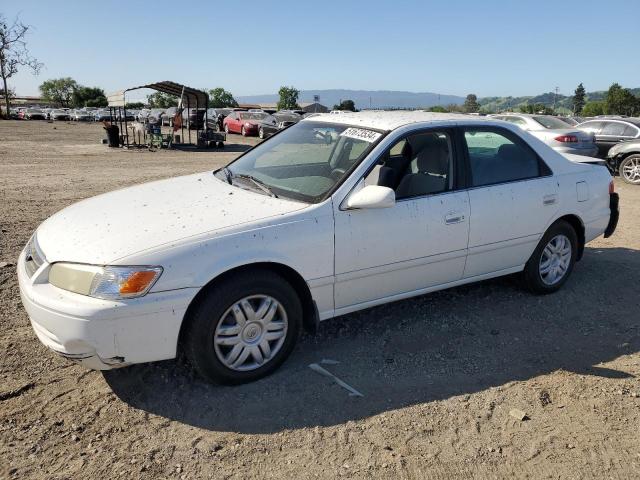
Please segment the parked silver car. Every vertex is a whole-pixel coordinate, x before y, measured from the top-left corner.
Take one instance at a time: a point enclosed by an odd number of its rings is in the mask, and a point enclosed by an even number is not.
[[[49,119],[55,121],[63,121],[68,120],[70,119],[68,111],[60,109],[54,109],[49,112]]]
[[[94,121],[94,116],[92,112],[88,112],[81,109],[76,109],[69,112],[70,119],[74,121]]]
[[[552,116],[544,115],[520,114],[499,114],[497,115],[492,115],[493,118],[506,121],[517,125],[522,129],[527,131],[557,151],[564,154],[573,154],[593,157],[597,155],[598,151],[595,141],[594,135],[576,128],[573,128],[563,121]]]

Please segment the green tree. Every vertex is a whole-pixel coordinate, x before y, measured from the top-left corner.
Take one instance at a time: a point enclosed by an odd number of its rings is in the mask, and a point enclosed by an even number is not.
[[[355,112],[356,110],[355,104],[353,100],[347,99],[348,100],[344,100],[339,104],[334,105],[333,110],[338,110]]]
[[[8,23],[4,16],[0,13],[0,73],[3,83],[2,89],[4,98],[7,118],[9,118],[10,106],[10,94],[11,90],[8,86],[7,81],[23,67],[30,68],[34,74],[38,74],[43,64],[31,57],[27,48],[25,38],[31,27],[22,23],[18,16],[12,23]]]
[[[446,113],[449,111],[444,107],[439,105],[435,105],[437,106],[433,106],[428,109],[429,112]]]
[[[300,108],[297,102],[299,95],[299,91],[292,86],[289,87],[283,86],[279,89],[279,101],[277,105],[278,110],[287,110],[298,109]]]
[[[581,82],[577,87],[574,92],[573,101],[573,111],[575,115],[580,115],[584,106],[586,102],[585,98],[586,96],[586,92],[584,87]]]
[[[131,109],[140,109],[144,108],[145,104],[142,102],[127,102],[126,104],[126,108]]]
[[[612,84],[607,93],[605,102],[606,104],[606,113],[614,115],[626,115],[633,116],[638,109],[639,100],[632,94],[629,89],[627,89],[622,87],[617,83]]]
[[[521,113],[531,114],[552,115],[556,115],[553,109],[541,103],[536,103],[534,104],[524,104],[519,107]]]
[[[465,100],[463,107],[464,112],[467,113],[476,113],[480,110],[480,106],[478,102],[477,96],[474,94],[468,94]]]
[[[156,92],[147,96],[147,102],[151,108],[166,108],[173,107],[178,105],[178,98],[174,96],[160,92]]]
[[[74,90],[72,96],[72,104],[76,107],[104,107],[108,105],[108,102],[103,89],[95,87],[90,87],[78,86]]]
[[[232,94],[221,87],[219,87],[209,90],[209,108],[238,107],[238,104]]]
[[[65,77],[63,78],[46,80],[39,87],[41,94],[44,99],[57,106],[67,107],[71,106],[74,93],[78,88],[79,86],[76,81],[69,77]]]
[[[585,117],[594,117],[600,115],[604,115],[605,111],[606,105],[604,101],[592,101],[586,103],[581,112],[581,115]]]

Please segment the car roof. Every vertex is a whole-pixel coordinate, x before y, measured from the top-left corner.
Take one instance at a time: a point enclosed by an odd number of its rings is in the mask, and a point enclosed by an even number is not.
[[[308,117],[302,120],[307,121],[358,126],[379,130],[390,131],[409,124],[430,122],[435,123],[457,121],[487,122],[487,118],[480,116],[452,113],[442,113],[419,111],[363,111],[361,112],[352,112],[344,113],[339,115],[327,113],[318,114],[311,117]]]
[[[588,119],[581,123],[581,125],[588,122],[610,122],[625,123],[629,123],[634,125],[640,128],[640,118],[632,117],[613,118],[611,117],[597,117]]]

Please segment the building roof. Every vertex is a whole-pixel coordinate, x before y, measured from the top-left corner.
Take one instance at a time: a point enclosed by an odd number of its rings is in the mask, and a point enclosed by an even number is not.
[[[354,126],[359,126],[381,130],[388,131],[413,123],[428,122],[478,121],[481,120],[487,121],[487,117],[452,113],[441,113],[418,111],[383,111],[369,110],[371,111],[353,112],[347,112],[339,114],[319,114],[309,118],[308,121],[316,121],[330,123],[335,123]]]

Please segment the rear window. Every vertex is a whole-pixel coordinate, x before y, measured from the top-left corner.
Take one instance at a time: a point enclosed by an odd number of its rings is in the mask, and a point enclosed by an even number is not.
[[[532,118],[538,123],[544,127],[548,129],[565,129],[569,127],[567,123],[560,120],[556,118],[547,116],[536,116]]]
[[[597,122],[593,121],[595,122],[586,122],[578,125],[578,128],[593,134],[599,134],[602,129],[604,122]]]

